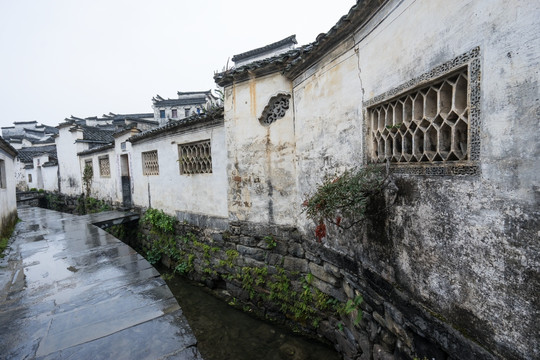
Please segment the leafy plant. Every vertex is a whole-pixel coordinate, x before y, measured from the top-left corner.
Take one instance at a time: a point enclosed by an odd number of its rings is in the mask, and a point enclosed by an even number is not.
[[[174,227],[177,221],[175,218],[166,214],[161,210],[150,208],[145,213],[142,220],[144,224],[149,225],[164,233],[174,233]]]
[[[86,164],[84,169],[83,172],[82,180],[86,191],[86,196],[89,197],[91,193],[91,187],[93,179],[93,168],[90,164]]]
[[[268,249],[274,249],[277,245],[277,243],[273,236],[269,235],[270,236],[266,236],[263,238],[267,245]]]
[[[318,224],[315,231],[319,243],[326,235],[326,223],[333,224],[341,228],[346,229],[350,228],[363,221],[366,217],[369,206],[376,198],[382,195],[387,182],[387,178],[384,173],[384,169],[379,166],[369,165],[364,167],[346,171],[339,176],[325,179],[321,185],[317,187],[315,193],[306,199],[303,204],[307,217],[313,220]]]

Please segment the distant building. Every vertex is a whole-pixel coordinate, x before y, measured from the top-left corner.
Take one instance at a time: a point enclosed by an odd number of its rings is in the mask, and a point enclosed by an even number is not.
[[[206,91],[184,92],[177,92],[178,98],[176,99],[165,99],[158,95],[153,98],[152,99],[154,111],[154,119],[159,121],[159,125],[163,125],[172,120],[179,120],[195,114],[200,114],[213,104],[217,104],[218,98],[212,94],[210,90]]]
[[[289,51],[295,48],[295,46],[297,43],[296,39],[296,35],[292,35],[288,37],[268,45],[255,49],[250,50],[240,54],[234,55],[231,60],[235,63],[235,67],[239,67],[243,66],[252,62],[258,61],[278,55]]]

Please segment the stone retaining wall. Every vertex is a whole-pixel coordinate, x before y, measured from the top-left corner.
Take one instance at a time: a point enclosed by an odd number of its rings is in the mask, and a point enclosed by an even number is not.
[[[176,225],[175,233],[165,237],[175,243],[178,250],[178,259],[163,254],[161,261],[172,269],[183,263],[179,269],[189,277],[219,291],[229,302],[268,319],[286,323],[294,329],[332,343],[345,359],[409,359],[425,357],[439,359],[494,359],[490,353],[465,337],[460,331],[449,326],[433,312],[423,307],[396,285],[389,283],[376,273],[364,267],[359,260],[332,250],[326,245],[304,237],[294,228],[242,222],[230,222],[227,230],[202,229],[183,222]],[[147,226],[141,228],[138,245],[144,255],[151,250],[153,245],[162,236]],[[273,292],[277,285],[290,285],[285,299]],[[362,311],[362,320],[355,324],[357,309]],[[312,295],[307,302],[302,296],[307,288]],[[360,294],[364,301],[356,308],[354,302]],[[302,314],[302,303],[311,309]],[[444,350],[437,344],[444,344]],[[295,312],[300,312],[300,316],[295,316]]]

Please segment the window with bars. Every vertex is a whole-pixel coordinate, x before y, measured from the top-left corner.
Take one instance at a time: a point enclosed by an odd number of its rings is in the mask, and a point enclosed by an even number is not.
[[[103,177],[110,177],[110,165],[109,156],[102,156],[104,157],[99,157],[99,162],[100,176]]]
[[[143,175],[159,175],[158,153],[156,149],[152,151],[144,152],[142,154],[142,159]]]
[[[381,162],[387,159],[394,163],[417,163],[465,161],[469,159],[469,108],[468,95],[469,81],[466,67],[457,72],[434,81],[431,85],[420,87],[390,100],[369,108],[368,113],[371,141],[371,160],[377,162]]]
[[[187,144],[181,144],[178,146],[180,170],[181,175],[197,174],[212,173],[212,166],[211,145],[210,140],[201,141]]]

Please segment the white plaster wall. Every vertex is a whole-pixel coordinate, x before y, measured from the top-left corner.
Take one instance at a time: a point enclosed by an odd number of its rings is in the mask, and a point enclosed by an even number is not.
[[[295,154],[295,130],[293,118],[293,100],[290,98],[290,106],[284,117],[267,126],[261,125],[259,119],[272,97],[281,93],[292,94],[291,82],[280,74],[274,74],[254,79],[230,86],[225,89],[225,126],[227,135],[228,161],[227,173],[229,185],[228,195],[229,211],[229,219],[237,221],[266,222],[284,225],[293,224],[297,215],[290,201],[296,197],[295,184],[296,175]]]
[[[8,216],[12,214],[17,208],[16,202],[15,183],[15,179],[14,172],[15,174],[14,160],[12,157],[2,150],[0,148],[0,160],[4,160],[5,170],[6,184],[5,188],[0,188],[0,233],[2,229],[3,231],[4,222]]]
[[[60,192],[67,195],[74,196],[79,196],[82,192],[82,172],[77,154],[77,153],[87,149],[87,145],[82,143],[75,143],[78,137],[82,138],[82,133],[69,131],[70,127],[66,126],[59,129],[59,134],[56,140],[57,151],[59,167],[60,185]]]
[[[87,160],[92,160],[93,168],[93,174],[91,186],[91,192],[90,196],[94,198],[111,202],[118,202],[118,197],[117,176],[116,178],[117,170],[116,155],[114,149],[111,149],[81,156],[79,156],[80,168],[84,169]],[[110,172],[110,176],[103,176],[100,174],[99,157],[109,156]]]
[[[294,90],[300,194],[313,192],[323,173],[362,164],[364,123],[362,102],[395,88],[476,47],[480,48],[481,70],[480,128],[481,144],[480,158],[481,174],[475,177],[437,177],[401,176],[401,196],[392,208],[388,225],[396,263],[367,255],[380,245],[373,239],[359,239],[353,244],[341,241],[338,235],[324,240],[330,246],[359,259],[364,266],[373,268],[391,283],[398,282],[417,296],[436,312],[441,313],[459,326],[473,326],[469,316],[479,325],[475,330],[483,345],[500,354],[509,351],[519,357],[532,358],[539,355],[537,328],[533,319],[538,310],[531,302],[531,284],[536,284],[540,262],[536,246],[531,248],[531,241],[538,242],[538,200],[540,196],[540,149],[536,132],[540,110],[539,96],[540,42],[540,3],[533,1],[391,1],[361,30],[339,48],[294,81]],[[301,218],[299,225],[308,234],[312,233],[314,226]],[[506,314],[509,307],[513,315]]]
[[[181,133],[173,134],[165,134],[156,139],[134,143],[132,147],[132,167],[133,201],[135,206],[150,207],[160,209],[171,215],[176,215],[176,211],[181,211],[225,218],[227,214],[227,189],[226,166],[227,156],[224,130],[223,126],[213,126],[215,127],[192,130],[185,130]],[[178,159],[178,144],[211,139],[212,161],[213,174],[180,175]],[[158,150],[159,175],[143,176],[141,152]]]
[[[53,192],[58,191],[58,166],[51,166],[43,167],[42,165],[41,169],[43,178],[43,189],[49,191]]]

